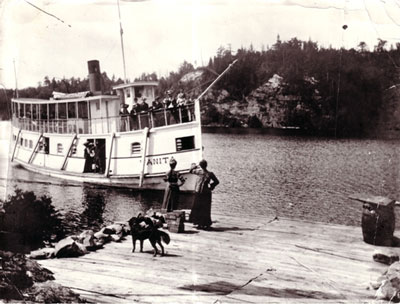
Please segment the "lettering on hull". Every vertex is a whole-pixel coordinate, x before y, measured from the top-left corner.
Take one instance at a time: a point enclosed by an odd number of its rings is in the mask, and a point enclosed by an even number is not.
[[[168,164],[168,161],[170,157],[159,157],[155,158],[148,158],[147,163],[146,165],[149,166],[153,165],[157,165]]]

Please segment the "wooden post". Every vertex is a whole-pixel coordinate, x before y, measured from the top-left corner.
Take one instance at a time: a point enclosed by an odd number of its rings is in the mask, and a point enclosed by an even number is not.
[[[22,131],[20,128],[16,139],[16,140],[13,151],[11,159],[11,163],[13,160],[15,155],[17,144],[18,146],[18,143],[21,131]]]
[[[144,173],[146,164],[145,163],[146,153],[147,149],[149,132],[149,128],[145,127],[143,130],[144,140],[144,144],[141,157],[142,165],[142,167],[139,182],[139,187],[141,188],[143,185],[144,177]]]
[[[115,136],[115,133],[112,133],[111,142],[111,144],[109,154],[107,165],[105,172],[105,177],[109,177],[109,169],[110,171],[111,160],[113,148]]]
[[[61,168],[61,170],[64,170],[67,162],[67,160],[71,152],[72,146],[73,148],[74,143],[77,138],[77,134],[75,134],[72,140],[66,155],[64,159],[63,164]]]
[[[41,141],[42,137],[43,137],[43,133],[41,133],[37,141],[34,149],[28,161],[28,163],[29,165],[32,161],[35,154],[40,141]]]

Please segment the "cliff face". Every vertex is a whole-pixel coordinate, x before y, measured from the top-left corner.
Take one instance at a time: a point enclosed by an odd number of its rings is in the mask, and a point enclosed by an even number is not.
[[[315,110],[318,106],[320,99],[318,92],[314,87],[317,82],[313,79],[305,79],[304,83],[308,88],[308,92],[307,96],[303,96],[290,94],[290,89],[280,76],[275,74],[272,78],[251,93],[241,101],[231,99],[228,92],[224,90],[218,92],[214,91],[207,96],[208,101],[206,104],[205,116],[209,118],[211,113],[211,119],[206,119],[205,123],[212,125],[239,126],[283,128],[286,127],[302,127],[309,126],[304,122],[313,118]]]

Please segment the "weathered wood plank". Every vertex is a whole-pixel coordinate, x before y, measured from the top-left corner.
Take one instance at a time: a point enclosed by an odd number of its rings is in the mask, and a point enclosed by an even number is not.
[[[212,303],[218,300],[224,303],[255,303],[295,301],[297,303],[339,302],[352,303],[359,300],[372,301],[375,292],[367,289],[369,281],[376,279],[387,267],[372,261],[372,254],[376,247],[363,243],[361,228],[284,219],[274,220],[263,217],[242,218],[223,215],[214,215],[215,220],[213,231],[196,231],[191,224],[186,224],[186,233],[180,234],[171,233],[171,242],[166,248],[167,256],[153,258],[150,243],[145,240],[144,253],[137,252],[131,253],[132,244],[130,236],[119,243],[106,244],[105,248],[76,259],[48,260],[39,262],[55,273],[57,282],[73,288],[88,299],[103,303],[121,302],[160,303],[170,302],[177,303]]]

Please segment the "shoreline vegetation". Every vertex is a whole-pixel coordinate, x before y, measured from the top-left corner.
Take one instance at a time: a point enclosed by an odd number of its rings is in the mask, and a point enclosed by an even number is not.
[[[4,201],[0,201],[0,259],[1,263],[0,284],[0,298],[9,301],[18,301],[38,303],[87,303],[81,297],[70,289],[54,282],[55,278],[50,270],[42,267],[25,253],[60,239],[68,233],[57,210],[53,207],[51,198],[46,196],[38,197],[31,191],[23,191],[15,188],[15,193],[11,195]]]
[[[156,73],[147,74],[143,73],[137,80],[150,80],[159,82],[157,93],[163,99],[167,90],[171,90],[175,96],[182,88],[188,98],[196,98],[234,59],[239,60],[231,69],[202,99],[202,122],[204,126],[210,126],[234,128],[252,128],[286,130],[301,130],[305,134],[320,136],[351,137],[400,137],[400,118],[395,117],[395,112],[400,108],[398,83],[400,59],[400,43],[389,46],[385,40],[378,39],[377,45],[370,50],[366,43],[360,42],[356,48],[346,49],[325,48],[312,41],[303,41],[293,38],[288,41],[281,41],[278,35],[276,43],[259,51],[251,46],[234,51],[229,48],[220,47],[214,57],[209,59],[207,66],[195,68],[188,62],[183,62],[177,72],[172,72],[166,77],[157,78]],[[88,90],[88,79],[72,78],[58,80],[45,76],[43,81],[38,83],[37,87],[19,89],[19,97],[49,99],[53,91],[71,93]],[[0,119],[10,119],[10,101],[15,92],[11,90],[4,90],[0,97]],[[104,93],[112,93],[112,86],[123,83],[122,78],[110,77],[103,71]]]

